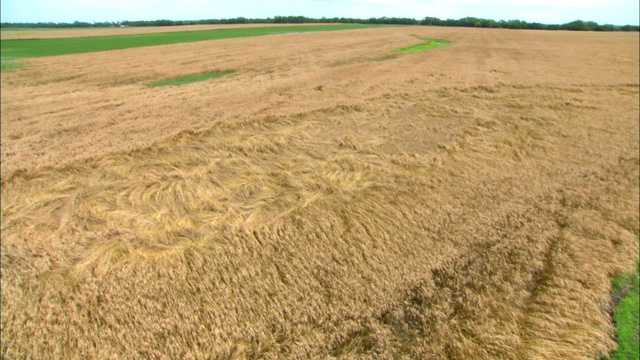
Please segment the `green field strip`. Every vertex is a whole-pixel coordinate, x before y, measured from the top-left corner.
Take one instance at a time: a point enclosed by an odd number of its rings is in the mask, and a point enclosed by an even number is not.
[[[424,51],[429,49],[438,48],[447,45],[451,43],[451,41],[439,39],[432,39],[424,37],[417,36],[415,37],[425,42],[423,43],[416,44],[401,48],[393,50],[398,53],[411,53]]]
[[[616,339],[618,346],[608,359],[615,360],[640,359],[640,282],[639,278],[640,270],[640,261],[639,261],[635,272],[628,274],[619,274],[614,279],[612,292],[614,298],[619,298],[613,313],[613,317],[616,328]]]
[[[5,72],[10,71],[24,67],[24,64],[17,62],[13,61],[13,59],[7,58],[1,58],[0,61],[0,72]]]
[[[369,28],[379,25],[351,24],[341,24],[339,25],[312,25],[255,27],[171,32],[147,34],[102,36],[70,38],[32,39],[22,39],[0,40],[2,58],[18,59],[23,58],[62,55],[123,49],[139,47],[165,45],[211,40],[258,36],[305,32],[311,32],[345,30]]]
[[[153,87],[162,86],[175,86],[190,83],[204,81],[211,79],[219,78],[228,75],[232,74],[237,71],[231,69],[223,71],[208,72],[188,75],[184,76],[161,80],[153,82],[147,84],[147,86]]]

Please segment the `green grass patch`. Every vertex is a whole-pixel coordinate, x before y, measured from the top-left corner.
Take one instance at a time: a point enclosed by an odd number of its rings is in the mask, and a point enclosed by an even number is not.
[[[640,359],[640,283],[639,279],[640,267],[640,260],[638,266],[635,272],[630,274],[621,274],[613,278],[613,284],[612,297],[617,303],[615,307],[613,317],[616,328],[616,340],[618,344],[618,348],[611,355],[610,360],[635,360]]]
[[[412,53],[424,51],[430,49],[441,47],[451,43],[451,41],[444,40],[438,39],[431,39],[417,36],[415,37],[425,42],[423,43],[415,44],[410,46],[396,49],[394,51],[398,53]]]
[[[4,58],[0,59],[0,72],[6,72],[25,67],[23,63],[16,62],[12,59],[7,59]]]
[[[147,86],[153,87],[162,86],[176,86],[184,84],[202,81],[218,78],[231,74],[235,73],[237,71],[229,69],[224,71],[209,72],[194,74],[157,81],[153,82],[147,84]]]
[[[211,40],[292,33],[345,30],[368,28],[378,25],[354,24],[337,24],[329,25],[274,26],[237,28],[172,32],[148,34],[101,36],[70,38],[33,39],[21,39],[1,40],[1,58],[11,58],[16,59],[20,58],[50,56],[114,50],[150,46],[164,45]]]

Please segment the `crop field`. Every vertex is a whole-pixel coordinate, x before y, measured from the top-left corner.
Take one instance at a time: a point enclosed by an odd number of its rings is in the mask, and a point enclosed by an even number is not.
[[[6,358],[307,359],[599,359],[616,348],[612,311],[612,275],[635,270],[638,264],[639,180],[639,33],[554,32],[414,26],[369,28],[224,39],[55,56],[21,58],[19,68],[3,71],[1,81],[1,216],[2,356]]]
[[[94,37],[99,36],[136,35],[159,33],[194,31],[221,29],[231,29],[251,27],[253,28],[274,26],[279,27],[290,26],[294,27],[301,26],[305,26],[306,24],[214,24],[210,25],[194,25],[172,26],[147,26],[141,27],[83,28],[0,28],[0,39],[4,40],[19,39],[37,39],[60,38]],[[313,24],[316,25],[329,25],[327,24]]]
[[[353,24],[334,24],[332,25],[268,26],[254,27],[219,28],[204,30],[192,30],[157,33],[153,32],[138,34],[91,36],[72,38],[65,37],[53,38],[29,38],[4,40],[2,44],[2,54],[4,58],[18,59],[26,57],[38,57],[124,49],[145,46],[155,46],[209,40],[259,36],[318,31],[331,31],[372,27],[371,25]]]

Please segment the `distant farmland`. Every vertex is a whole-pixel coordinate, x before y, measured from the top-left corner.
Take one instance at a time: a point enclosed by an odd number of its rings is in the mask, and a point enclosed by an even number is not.
[[[51,56],[132,48],[144,46],[153,46],[232,38],[247,37],[314,31],[333,31],[351,29],[358,29],[372,27],[372,25],[352,24],[334,24],[328,25],[268,26],[223,28],[204,30],[181,31],[103,36],[90,36],[79,38],[62,37],[58,38],[17,39],[2,40],[2,56],[15,59],[29,57]]]
[[[2,354],[3,358],[426,359],[599,359],[615,348],[610,276],[636,269],[638,256],[639,186],[639,44],[638,33],[580,33],[407,26],[354,29],[350,30],[231,38],[71,54],[65,45],[52,53],[35,47],[4,47],[24,66],[1,73]],[[104,43],[125,41],[93,37]]]

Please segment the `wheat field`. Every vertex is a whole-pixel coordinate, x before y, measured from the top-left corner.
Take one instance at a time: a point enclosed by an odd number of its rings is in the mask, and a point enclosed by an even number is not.
[[[392,27],[234,39],[25,60],[25,68],[2,74],[2,265],[2,358],[119,359],[597,359],[614,349],[609,276],[634,269],[638,256],[639,170],[639,45],[637,33],[585,33],[425,27]],[[193,73],[234,68],[237,73],[218,79],[174,87],[149,88],[147,82]],[[393,49],[416,43],[414,35],[451,40],[450,46],[386,59]]]

